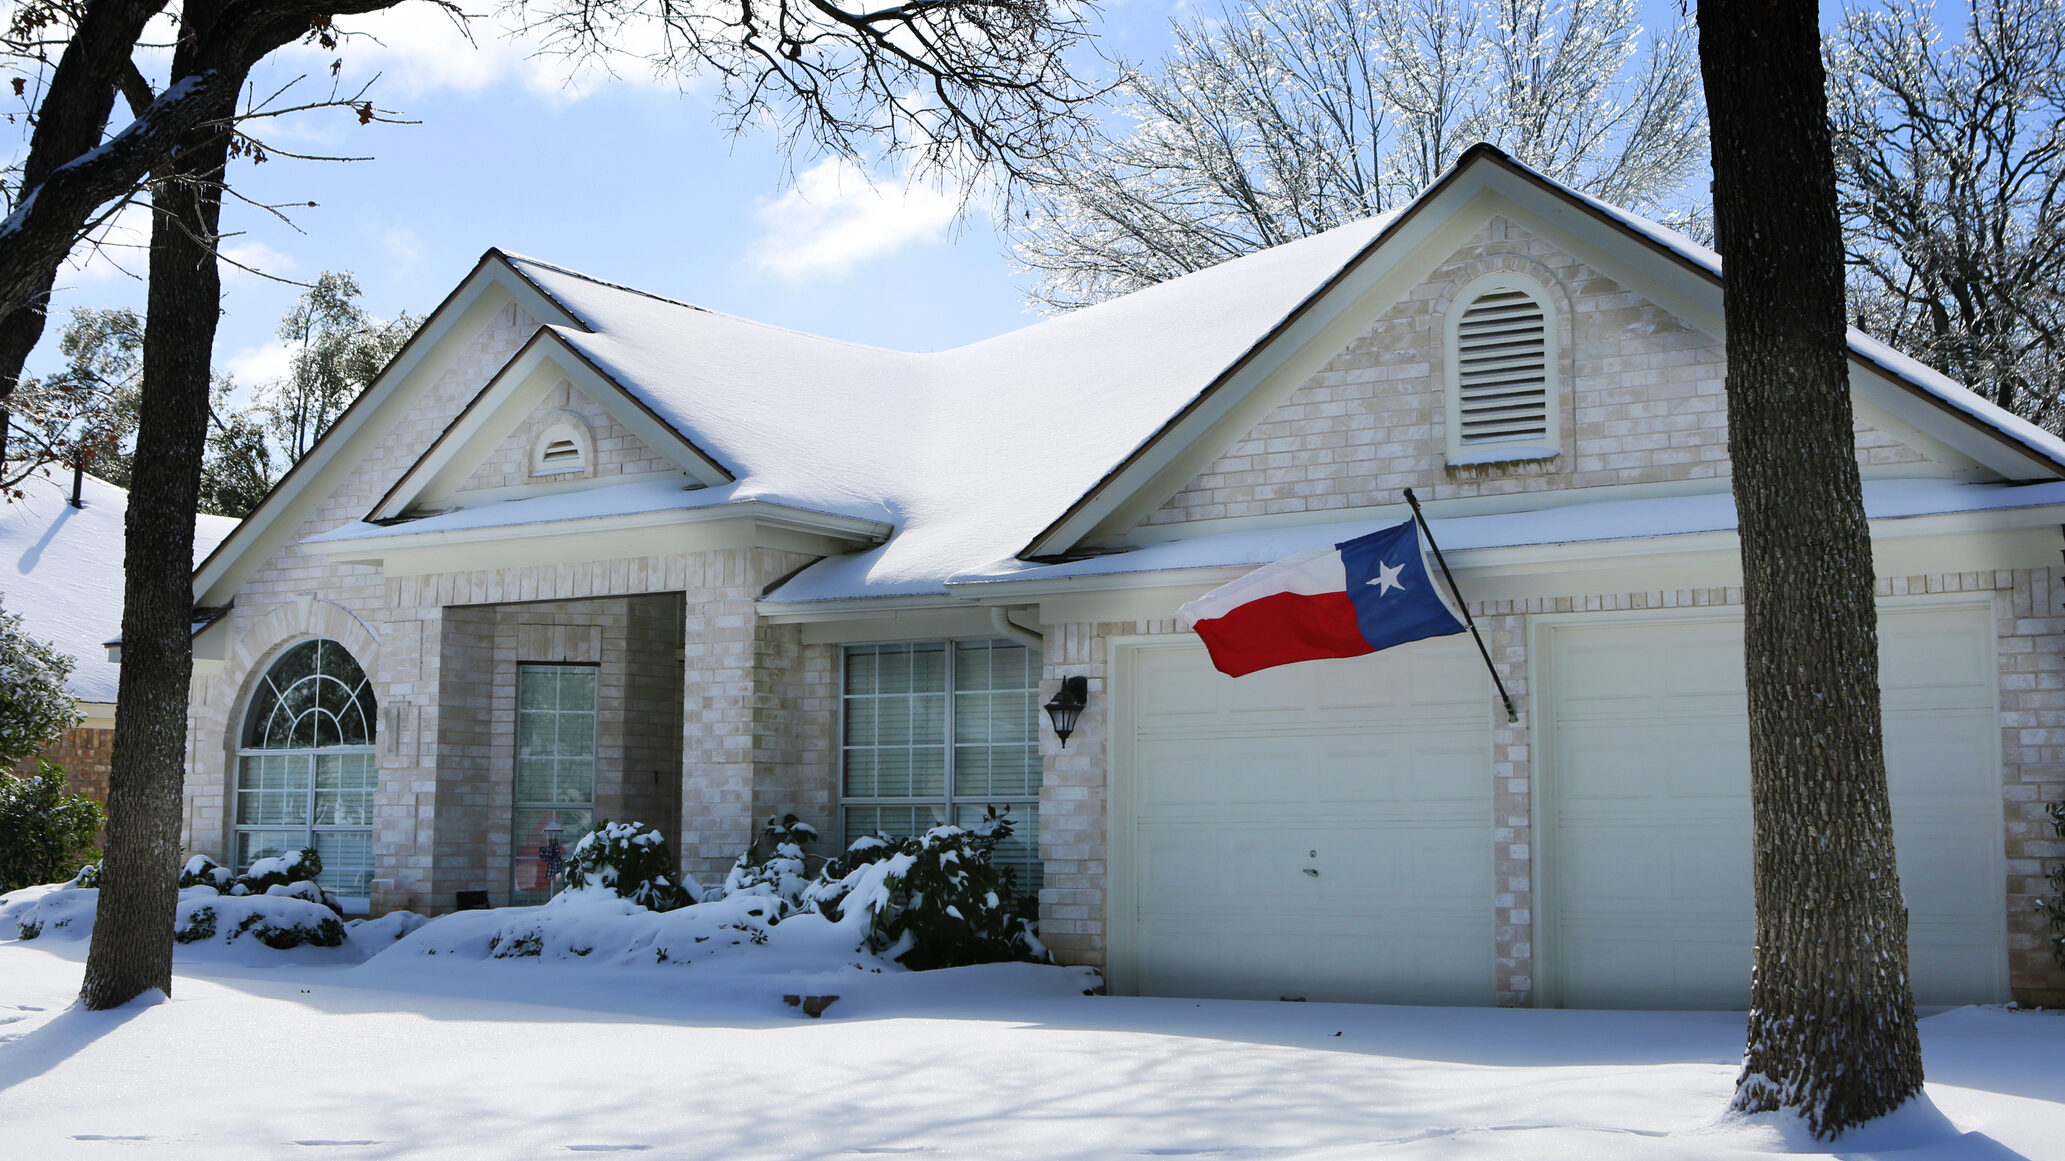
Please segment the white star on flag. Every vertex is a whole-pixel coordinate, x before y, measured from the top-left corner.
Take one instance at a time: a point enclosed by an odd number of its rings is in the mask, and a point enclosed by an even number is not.
[[[1379,576],[1365,583],[1379,586],[1379,596],[1387,595],[1392,589],[1402,589],[1406,587],[1397,579],[1403,567],[1403,563],[1394,565],[1380,563],[1378,567]]]

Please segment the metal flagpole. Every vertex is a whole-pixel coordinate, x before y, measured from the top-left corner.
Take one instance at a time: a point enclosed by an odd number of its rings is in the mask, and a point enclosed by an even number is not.
[[[1465,619],[1468,628],[1493,679],[1507,711],[1509,723],[1517,722],[1517,711],[1496,669],[1459,589],[1431,532],[1412,489],[1404,488],[1403,496],[1411,508],[1415,520],[1426,539]]]

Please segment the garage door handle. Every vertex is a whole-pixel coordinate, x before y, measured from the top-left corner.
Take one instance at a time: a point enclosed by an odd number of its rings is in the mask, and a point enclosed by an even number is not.
[[[1320,873],[1316,868],[1307,867],[1302,869],[1304,874],[1309,877],[1315,878],[1319,877]]]

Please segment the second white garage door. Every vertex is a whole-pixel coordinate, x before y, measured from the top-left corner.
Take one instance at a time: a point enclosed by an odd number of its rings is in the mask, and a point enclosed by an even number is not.
[[[1572,1007],[1742,1007],[1747,1003],[1753,926],[1747,732],[1739,618],[1699,620],[1604,615],[1553,626],[1537,636],[1548,721],[1539,809],[1547,840],[1538,906],[1548,1000]],[[1898,868],[1910,914],[1910,959],[1917,1000],[1926,1005],[2005,1000],[2006,954],[1993,630],[1988,606],[1907,604],[1881,609],[1881,680]]]
[[[1150,994],[1249,998],[1486,1004],[1495,1000],[1489,692],[1481,661],[1467,636],[1424,642],[1364,658],[1293,665],[1233,680],[1218,674],[1196,644],[1147,644],[1121,649],[1115,665],[1111,984],[1116,990]]]

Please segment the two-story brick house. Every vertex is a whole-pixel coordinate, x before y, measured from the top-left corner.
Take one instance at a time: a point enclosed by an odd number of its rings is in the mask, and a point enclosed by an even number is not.
[[[980,343],[931,355],[885,351],[782,331],[490,251],[357,405],[195,576],[196,604],[229,611],[199,638],[188,769],[187,842],[241,861],[281,845],[318,844],[341,892],[372,908],[444,909],[462,889],[507,902],[538,898],[542,828],[629,816],[664,825],[693,875],[717,875],[768,816],[792,810],[833,836],[907,830],[1009,804],[1022,826],[1010,859],[1040,898],[1043,937],[1064,960],[1104,965],[1115,990],[1152,993],[1562,1005],[1738,1005],[1746,1000],[1751,927],[1739,571],[1728,488],[1719,259],[1679,237],[1579,196],[1480,146],[1411,206]],[[1851,359],[1860,461],[1878,554],[1893,797],[1923,1003],[2058,996],[2031,909],[2045,839],[2040,802],[2065,794],[2065,617],[2059,610],[2065,444],[1859,335]],[[1400,520],[1406,486],[1420,495],[1522,714],[1509,724],[1467,636],[1227,680],[1175,620],[1178,605],[1256,565]],[[1037,708],[1070,676],[1088,677],[1091,701],[1064,747]]]

